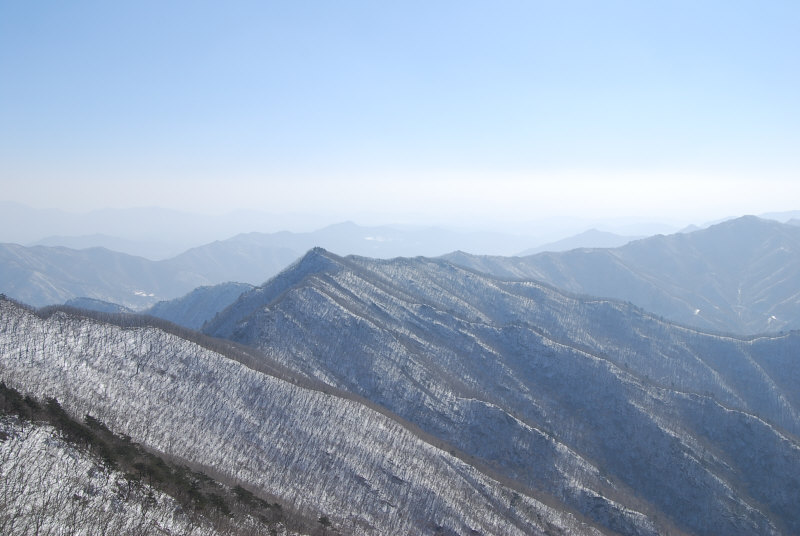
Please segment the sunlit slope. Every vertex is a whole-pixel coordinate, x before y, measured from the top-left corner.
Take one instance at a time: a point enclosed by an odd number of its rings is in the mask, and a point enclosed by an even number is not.
[[[630,304],[569,294],[536,282],[503,280],[455,266],[443,260],[344,258],[316,249],[271,282],[246,294],[206,327],[209,333],[261,348],[294,369],[377,402],[480,459],[520,484],[548,491],[609,529],[628,534],[663,533],[679,529],[693,534],[791,534],[800,530],[800,519],[794,506],[800,499],[800,450],[796,436],[800,430],[799,333],[752,339],[719,336],[671,324]]]
[[[264,492],[313,519],[325,515],[342,533],[367,534],[470,534],[542,534],[551,529],[571,534],[594,534],[598,532],[559,507],[547,506],[522,489],[506,487],[461,460],[427,442],[395,420],[356,401],[301,386],[294,382],[259,372],[225,356],[153,327],[124,328],[61,312],[43,318],[7,300],[0,300],[0,380],[16,388],[56,397],[72,415],[94,415],[116,432],[129,435],[133,440],[223,478]]]

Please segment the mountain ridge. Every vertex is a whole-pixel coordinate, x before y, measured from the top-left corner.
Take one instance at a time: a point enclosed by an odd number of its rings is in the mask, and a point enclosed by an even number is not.
[[[668,519],[691,532],[707,534],[713,524],[726,523],[728,533],[770,532],[769,523],[794,518],[774,502],[770,503],[783,514],[762,514],[752,505],[775,500],[757,472],[748,469],[741,453],[719,443],[700,416],[713,413],[724,422],[771,422],[760,427],[757,440],[778,450],[785,440],[796,455],[799,399],[796,371],[778,378],[780,367],[793,362],[785,349],[771,354],[768,348],[797,348],[800,334],[732,339],[666,323],[630,304],[605,299],[569,297],[550,286],[527,281],[503,281],[432,258],[377,260],[351,256],[344,258],[316,249],[274,284],[245,295],[205,328],[208,333],[264,348],[288,366],[379,403],[527,485],[546,489],[600,524],[629,534],[648,533],[640,519]],[[758,529],[735,528],[714,512],[729,500],[714,492],[695,501],[710,510],[704,516],[681,519],[670,511],[689,493],[673,466],[686,465],[680,451],[695,461],[684,469],[706,482],[710,490],[735,476],[725,467],[737,467],[756,490],[755,500],[742,490],[736,506],[754,524],[761,514],[773,520]],[[668,452],[654,467],[643,466],[633,474],[628,467],[652,456],[651,448],[636,447],[630,454],[617,454],[625,443],[603,431],[603,425],[625,437],[636,432]],[[697,445],[710,441],[723,465],[708,458]],[[494,439],[502,436],[515,445],[528,445],[520,453]],[[587,420],[591,406],[601,403],[593,420]],[[653,489],[647,478],[663,483],[660,492]],[[605,474],[614,492],[596,474]],[[589,500],[584,488],[601,501]],[[633,407],[654,408],[641,413]],[[247,311],[237,317],[237,306]]]
[[[397,423],[357,402],[320,391],[313,391],[255,370],[152,327],[123,328],[54,309],[42,318],[4,299],[0,303],[0,355],[3,359],[2,380],[15,385],[37,386],[63,401],[64,407],[77,414],[90,413],[106,421],[111,429],[180,459],[199,460],[210,468],[281,498],[311,517],[324,513],[335,524],[355,534],[450,531],[522,534],[547,532],[550,523],[571,533],[600,534],[562,508],[550,507],[515,488],[507,488],[461,460],[425,442]],[[163,424],[163,407],[169,407],[169,426]]]
[[[724,332],[753,333],[799,328],[800,322],[800,295],[794,290],[800,286],[800,231],[797,227],[750,216],[727,221],[696,232],[656,236],[634,241],[620,248],[577,250],[560,253],[542,253],[522,258],[474,256],[459,251],[442,257],[459,265],[501,277],[540,280],[569,291],[630,301],[647,310],[687,325]]]

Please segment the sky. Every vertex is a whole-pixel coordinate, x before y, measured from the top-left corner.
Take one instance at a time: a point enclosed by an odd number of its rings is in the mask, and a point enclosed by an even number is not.
[[[645,218],[698,223],[728,216],[800,209],[800,3],[793,1],[407,1],[105,2],[0,2],[0,200],[71,211],[148,206],[213,213],[244,209],[280,213],[330,214],[332,221],[370,215],[392,221],[518,222],[550,217]]]

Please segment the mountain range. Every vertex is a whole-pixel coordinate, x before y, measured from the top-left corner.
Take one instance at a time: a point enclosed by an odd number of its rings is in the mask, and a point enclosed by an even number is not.
[[[1,291],[69,297],[68,305],[35,309],[0,295],[0,382],[22,393],[15,404],[57,399],[70,418],[96,424],[167,462],[208,474],[233,489],[248,490],[266,504],[281,504],[287,519],[307,520],[291,531],[315,534],[458,534],[787,535],[800,533],[800,331],[796,331],[800,227],[746,216],[690,232],[641,239],[616,248],[571,250],[520,257],[476,256],[458,252],[441,257],[375,258],[337,255],[317,246],[261,285],[229,283],[197,287],[196,283],[267,262],[275,236],[243,235],[158,262],[98,249],[81,250],[7,245],[0,249]],[[14,497],[22,460],[30,460],[46,476],[38,450],[82,460],[84,452],[59,443],[62,432],[0,414],[0,471],[0,499]],[[83,461],[69,469],[52,466],[77,486],[79,501],[118,501],[119,489],[106,489],[84,468],[105,461]],[[172,498],[162,497],[147,524],[187,522],[167,518]],[[113,297],[132,294],[140,298],[134,315]],[[42,486],[28,489],[33,501],[50,496]],[[114,507],[143,514],[148,502]],[[180,297],[154,303],[160,297],[190,286]],[[124,482],[128,476],[104,472],[106,481]],[[203,523],[202,534],[216,534],[213,524]],[[13,513],[28,507],[16,499]],[[130,523],[132,513],[113,522]]]
[[[753,333],[800,328],[800,297],[795,290],[800,282],[800,226],[752,217],[743,217],[691,232],[640,239],[615,248],[587,248],[547,252],[521,257],[479,256],[459,251],[443,256],[453,263],[502,277],[541,280],[569,291],[626,300],[675,321],[700,328],[735,333]],[[99,248],[76,250],[59,247],[27,247],[0,243],[0,290],[11,297],[36,306],[62,303],[79,297],[113,303],[141,312],[159,302],[180,298],[196,288],[230,282],[259,285],[299,258],[307,249],[322,244],[337,244],[337,251],[358,252],[381,258],[407,253],[441,252],[445,245],[459,242],[446,232],[415,232],[342,224],[311,233],[246,234],[197,247],[169,259],[153,261]],[[574,237],[553,248],[604,238],[592,233]],[[628,239],[614,234],[614,241]],[[218,311],[206,311],[206,319]],[[175,315],[170,319],[182,323]]]
[[[416,225],[361,225],[368,233],[345,240],[356,245],[357,249],[346,248],[341,237],[329,242],[319,237],[308,242],[309,235],[342,234],[325,231],[333,222],[342,221],[320,213],[292,214],[275,214],[257,211],[239,211],[223,214],[202,214],[152,207],[95,210],[90,212],[76,213],[53,209],[37,209],[17,203],[0,201],[0,243],[13,243],[29,246],[57,246],[78,249],[100,247],[153,260],[164,260],[175,256],[191,248],[255,231],[262,235],[274,235],[288,240],[297,251],[296,258],[312,247],[319,246],[344,254],[357,254],[383,257],[427,255],[438,255],[457,249],[485,254],[510,255],[549,241],[553,241],[601,224],[607,229],[623,235],[649,235],[677,230],[676,225],[621,220],[600,222],[587,219],[552,218],[521,223],[499,232],[474,231],[467,228],[458,230],[436,224]],[[370,244],[362,239],[368,236],[386,239],[375,248],[377,240]],[[775,215],[789,220],[792,213]],[[375,220],[375,216],[363,215],[367,222]],[[412,248],[414,243],[426,249]],[[275,232],[290,229],[295,232]]]
[[[675,321],[700,328],[735,333],[755,333],[800,328],[800,227],[749,216],[726,221],[694,232],[654,236],[611,249],[582,249],[520,257],[477,256],[459,252],[443,256],[450,262],[505,278],[530,279],[546,282],[569,291],[629,301],[645,309]]]
[[[11,297],[35,306],[58,304],[74,298],[88,298],[115,303],[128,308],[141,311],[160,301],[178,298],[198,287],[230,282],[261,284],[296,260],[312,247],[323,246],[350,253],[369,255],[382,258],[406,255],[440,255],[460,246],[476,251],[514,251],[529,243],[529,238],[493,233],[462,233],[438,229],[399,229],[392,227],[363,227],[348,222],[307,233],[247,233],[189,249],[176,256],[156,261],[98,247],[75,249],[59,246],[37,246],[27,247],[16,244],[0,244],[0,291]]]

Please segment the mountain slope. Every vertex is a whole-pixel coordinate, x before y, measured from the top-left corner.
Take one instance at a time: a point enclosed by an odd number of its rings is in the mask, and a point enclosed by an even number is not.
[[[57,437],[52,427],[37,424],[21,426],[6,420],[0,420],[0,432],[5,438],[0,444],[0,530],[5,535],[39,534],[44,536],[69,533],[92,534],[131,534],[154,535],[175,532],[188,535],[209,535],[218,534],[209,526],[197,526],[195,520],[174,515],[178,505],[168,497],[151,489],[147,484],[135,487],[117,471],[104,470],[97,460]]]
[[[73,250],[67,248],[37,246],[28,248],[13,244],[0,244],[0,291],[18,300],[37,306],[63,303],[71,298],[84,297],[115,303],[133,309],[140,309],[157,301],[159,296],[170,297],[182,295],[205,281],[193,275],[171,273],[160,264],[146,259],[114,252],[101,248]]]
[[[297,533],[288,531],[283,520],[270,520],[274,507],[254,498],[244,503],[237,495],[206,475],[193,473],[184,467],[170,468],[168,462],[151,455],[151,460],[159,464],[131,463],[125,471],[108,460],[119,460],[138,448],[128,443],[124,452],[107,450],[105,459],[68,436],[63,429],[38,421],[31,422],[8,415],[0,415],[0,533],[8,536],[19,535],[59,536],[65,534],[108,535],[134,534],[142,536],[173,534],[185,536],[254,536]],[[310,520],[291,520],[294,525],[314,526]],[[166,474],[172,478],[170,493],[158,487],[170,488],[163,480]],[[209,489],[210,495],[202,494]]]
[[[425,431],[448,441],[521,485],[549,492],[608,529],[626,534],[649,534],[682,531],[695,534],[791,534],[800,530],[800,518],[792,505],[800,500],[800,454],[798,409],[800,405],[800,334],[750,339],[722,337],[672,325],[625,303],[571,295],[539,283],[498,279],[434,259],[398,259],[383,261],[355,257],[341,258],[318,248],[267,284],[248,293],[206,325],[206,332],[260,348],[299,372],[361,395],[418,424]]]
[[[755,333],[800,328],[800,227],[752,217],[743,217],[724,222],[696,232],[653,237],[636,241],[615,249],[576,250],[560,253],[543,253],[523,258],[479,257],[461,253],[451,254],[443,257],[456,264],[502,277],[541,280],[570,291],[625,300],[675,321],[705,329],[739,333]]]
[[[200,329],[205,322],[230,305],[244,292],[253,288],[250,284],[230,282],[212,286],[198,287],[186,295],[169,301],[161,301],[141,313],[167,320],[181,326],[196,330]]]
[[[43,318],[6,299],[0,300],[0,379],[17,388],[32,389],[57,398],[72,415],[92,414],[114,431],[183,462],[198,465],[211,474],[278,498],[308,517],[326,516],[339,531],[356,534],[471,534],[543,534],[560,530],[568,534],[599,534],[560,507],[549,506],[533,497],[533,492],[501,484],[460,459],[428,443],[394,419],[355,400],[317,390],[297,378],[281,378],[255,370],[207,348],[145,324],[126,328],[59,311]],[[268,365],[268,358],[263,355],[260,369]]]

